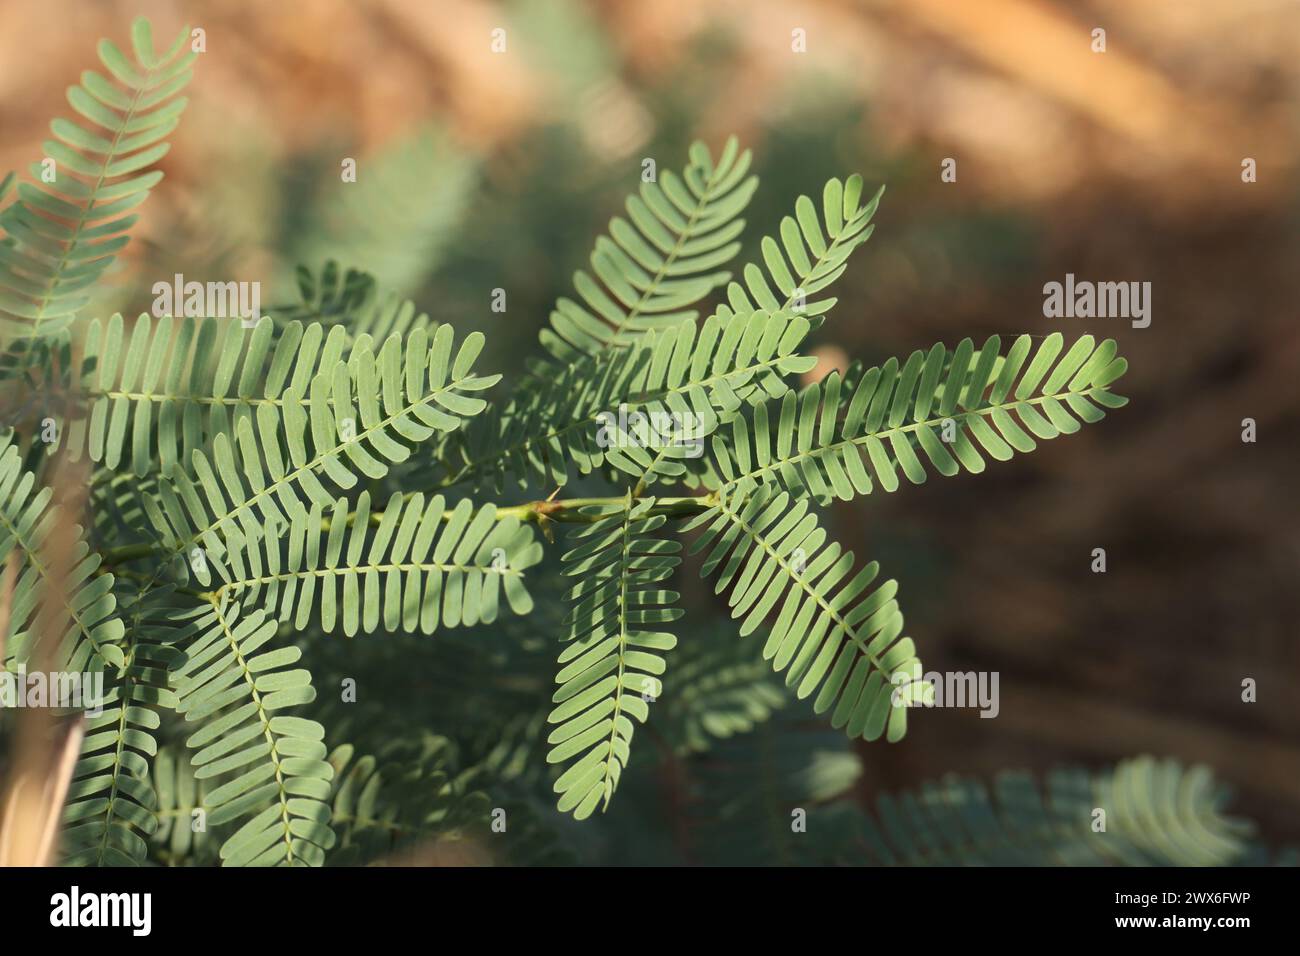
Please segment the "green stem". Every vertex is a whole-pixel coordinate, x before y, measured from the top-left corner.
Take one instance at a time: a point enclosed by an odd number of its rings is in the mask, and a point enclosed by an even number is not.
[[[624,506],[627,502],[626,496],[572,498],[555,501],[539,501],[498,509],[496,513],[498,518],[513,516],[523,521],[536,520],[540,518],[571,523],[592,523],[600,519],[600,515],[584,514],[579,509],[592,506]],[[661,514],[673,517],[685,517],[701,513],[713,505],[716,495],[659,498],[648,514]],[[632,506],[639,500],[634,496]]]
[[[548,521],[571,523],[592,523],[600,519],[598,515],[584,514],[581,509],[591,506],[623,506],[626,502],[626,496],[584,497],[556,500],[542,500],[496,509],[496,519],[514,517],[525,523],[531,521],[541,524]],[[658,498],[655,505],[647,514],[660,514],[676,518],[693,516],[707,510],[716,503],[717,495],[712,493],[699,496],[671,497]],[[137,543],[101,551],[102,566],[108,568],[134,561],[157,556],[164,552],[149,543]],[[381,521],[382,513],[371,513],[370,522],[376,525]],[[331,521],[327,518],[322,520],[322,532],[330,530]],[[351,525],[355,518],[355,511],[347,516],[347,524]],[[452,512],[448,511],[443,513],[443,520],[447,520]]]
[[[590,506],[623,506],[626,502],[626,496],[604,497],[584,497],[556,500],[539,500],[522,504],[498,508],[495,514],[497,521],[511,516],[523,522],[558,521],[568,523],[594,523],[601,516],[581,513],[580,509]],[[662,514],[671,517],[688,517],[705,511],[716,503],[716,493],[697,496],[658,498],[655,505],[647,514]],[[382,512],[371,512],[369,520],[372,525],[378,525],[382,519]],[[349,512],[344,526],[351,526],[355,520],[356,512]],[[322,531],[330,531],[331,521],[326,517],[322,522]],[[450,519],[451,511],[447,509],[442,516],[443,521]],[[641,496],[633,495],[633,505]]]

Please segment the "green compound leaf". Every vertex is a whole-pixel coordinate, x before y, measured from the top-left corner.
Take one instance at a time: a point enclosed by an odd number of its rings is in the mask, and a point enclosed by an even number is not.
[[[655,501],[647,498],[633,505],[630,495],[624,507],[604,506],[590,510],[599,519],[571,535],[576,546],[564,555],[565,575],[581,579],[566,595],[571,604],[565,648],[559,656],[558,689],[554,694],[547,762],[566,766],[554,785],[559,809],[583,820],[600,804],[607,808],[630,755],[635,720],[643,723],[649,715],[649,703],[661,695],[665,652],[677,645],[674,635],[652,628],[678,620],[684,611],[672,606],[680,595],[658,587],[679,563],[680,543],[654,536],[668,519],[649,513]]]
[[[715,592],[727,591],[733,618],[741,619],[741,637],[758,629],[775,612],[762,653],[800,699],[812,696],[815,713],[830,712],[832,727],[843,728],[850,737],[897,742],[906,734],[908,709],[931,697],[912,638],[902,637],[903,619],[896,600],[897,583],[892,580],[873,586],[880,567],[873,561],[850,578],[855,556],[827,540],[806,500],[795,500],[785,491],[761,489],[744,501],[726,497],[686,526],[703,529],[691,553],[706,553],[701,575],[716,575]]]
[[[68,327],[75,315],[89,302],[92,289],[128,242],[128,232],[139,218],[135,212],[164,174],[148,170],[170,150],[166,138],[177,126],[188,101],[177,95],[190,81],[195,53],[185,49],[191,33],[186,26],[164,53],[155,54],[148,20],[136,19],[132,33],[134,62],[109,40],[100,41],[99,55],[108,77],[94,71],[83,72],[80,84],[69,88],[67,95],[78,122],[56,119],[50,124],[54,138],[43,143],[44,160],[31,166],[32,175],[40,185],[20,183],[17,200],[0,212],[0,224],[12,242],[0,245],[0,329],[27,335],[52,335]]]
[[[696,142],[690,149],[690,162],[680,177],[665,169],[656,181],[642,182],[639,194],[627,198],[627,218],[613,218],[608,235],[600,237],[590,258],[593,275],[581,270],[574,275],[574,286],[581,301],[561,297],[550,317],[551,328],[541,331],[541,343],[565,364],[610,347],[635,344],[647,334],[694,323],[699,313],[694,307],[730,275],[717,270],[736,256],[744,223],[739,217],[757,186],[756,176],[745,177],[752,159],[748,150],[740,152],[735,137],[729,139],[716,163],[703,143]]]
[[[992,335],[977,354],[969,338],[950,351],[940,345],[913,353],[904,364],[893,359],[862,374],[853,389],[835,372],[821,382],[754,409],[751,422],[736,418],[727,434],[714,435],[710,486],[731,494],[774,483],[800,495],[808,494],[820,501],[898,489],[901,475],[914,485],[926,481],[929,467],[943,476],[984,471],[985,456],[1001,461],[1036,449],[1038,440],[1049,440],[1103,419],[1106,409],[1120,408],[1127,402],[1109,389],[1128,367],[1111,339],[1097,344],[1091,335],[1081,336],[1063,355],[1063,336],[1053,332],[1034,349],[1030,335],[1021,335],[1005,355],[1000,354],[1000,338]]]

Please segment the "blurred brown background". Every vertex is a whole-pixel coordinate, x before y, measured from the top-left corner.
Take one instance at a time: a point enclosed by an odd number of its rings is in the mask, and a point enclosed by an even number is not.
[[[829,362],[844,354],[874,361],[942,341],[1058,330],[1116,336],[1131,368],[1119,389],[1132,403],[1097,425],[985,473],[838,506],[835,525],[845,545],[880,558],[896,578],[927,669],[1000,671],[1001,716],[991,721],[965,710],[923,713],[902,747],[866,747],[863,789],[894,788],[954,770],[979,773],[1076,761],[1098,766],[1142,751],[1208,763],[1234,787],[1270,842],[1300,841],[1300,686],[1296,422],[1300,403],[1299,281],[1300,5],[1292,0],[1089,0],[980,0],[548,2],[483,3],[466,0],[307,0],[301,3],[7,0],[0,42],[0,171],[38,161],[48,118],[68,111],[61,92],[91,63],[101,34],[126,44],[131,17],[147,13],[160,40],[187,22],[207,32],[189,109],[106,308],[146,309],[149,284],[178,270],[264,279],[286,297],[291,266],[344,244],[343,263],[373,268],[437,317],[489,331],[488,365],[517,370],[548,313],[649,157],[676,169],[696,135],[716,147],[732,131],[754,150],[763,185],[748,215],[750,240],[772,231],[798,195],[850,171],[889,185],[872,241],[855,256],[820,342]],[[1120,320],[1044,319],[1041,286],[1070,272],[1085,280],[1152,282],[1153,324],[1144,330]],[[340,157],[357,157],[365,201],[342,204],[337,192]],[[487,310],[490,288],[509,290],[507,323]],[[1094,547],[1107,549],[1108,573],[1089,572]],[[1257,680],[1259,703],[1241,703],[1241,681]],[[1242,418],[1258,421],[1258,443],[1241,442]],[[957,182],[940,182],[943,158],[958,160]],[[490,52],[491,30],[506,29],[507,53]],[[791,30],[806,30],[807,53],[791,52]],[[1242,183],[1243,158],[1257,161],[1258,182]],[[1091,52],[1096,27],[1106,29],[1106,53]]]

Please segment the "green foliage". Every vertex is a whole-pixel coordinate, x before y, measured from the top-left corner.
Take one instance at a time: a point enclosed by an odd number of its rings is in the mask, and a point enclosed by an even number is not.
[[[649,715],[648,702],[660,695],[665,664],[662,654],[676,647],[676,638],[669,633],[643,628],[678,621],[684,612],[672,606],[681,595],[654,586],[666,581],[680,562],[681,543],[653,536],[668,522],[666,516],[652,514],[653,497],[633,504],[629,494],[623,506],[597,506],[585,511],[597,520],[573,534],[576,547],[564,554],[565,575],[582,579],[565,596],[572,603],[566,647],[559,656],[558,689],[551,700],[557,705],[547,719],[556,726],[547,740],[553,746],[546,760],[551,763],[573,761],[555,782],[554,790],[561,795],[558,808],[584,820],[602,800],[607,807],[629,756],[635,721],[645,722]]]
[[[40,487],[35,473],[25,469],[12,432],[0,434],[0,561],[14,559],[18,573],[8,612],[4,665],[24,663],[35,655],[36,643],[54,641],[48,652],[60,671],[102,671],[106,665],[120,670],[127,666],[121,643],[125,629],[118,615],[113,575],[102,570],[102,556],[91,549],[78,525],[68,529],[74,537],[67,574],[61,576],[50,560],[46,551],[51,534],[64,518],[52,500],[55,492],[49,487]]]
[[[285,321],[319,322],[327,326],[338,325],[348,337],[367,335],[374,340],[383,340],[393,333],[405,334],[416,328],[426,328],[431,324],[428,315],[418,311],[414,303],[390,291],[384,292],[372,274],[350,267],[340,275],[338,263],[328,259],[317,274],[305,266],[299,266],[297,272],[298,303],[274,310],[275,318]]]
[[[42,185],[18,184],[18,198],[0,213],[0,224],[13,243],[0,246],[0,320],[7,312],[24,334],[52,334],[67,328],[75,314],[90,300],[87,291],[96,284],[130,238],[126,234],[139,216],[129,212],[139,206],[162,177],[161,171],[147,171],[170,150],[165,138],[177,127],[188,100],[177,95],[190,81],[195,53],[184,50],[190,31],[186,27],[164,53],[156,54],[148,20],[137,19],[132,30],[133,61],[109,40],[100,41],[99,57],[109,76],[93,71],[84,72],[79,85],[68,88],[67,100],[88,128],[62,118],[50,123],[54,138],[43,143],[44,154],[55,165],[33,164],[32,174]]]
[[[152,777],[157,807],[158,826],[150,838],[151,852],[162,863],[171,865],[210,864],[214,857],[214,846],[205,825],[201,828],[195,825],[205,816],[206,791],[212,788],[201,780],[197,780],[188,753],[183,747],[172,745],[160,749],[154,762]]]
[[[112,674],[112,681],[102,703],[102,713],[87,719],[86,734],[65,809],[64,847],[70,863],[105,865],[134,865],[145,861],[148,842],[159,828],[167,804],[160,799],[150,778],[150,766],[159,752],[156,735],[164,712],[176,710],[180,701],[170,686],[169,674],[185,657],[173,646],[180,633],[151,619],[151,609],[168,595],[165,587],[143,597],[124,588],[126,597],[124,618],[130,622],[123,663]]]
[[[501,518],[492,503],[476,510],[466,498],[450,509],[441,494],[426,501],[421,493],[406,499],[396,492],[382,511],[371,514],[368,492],[362,492],[352,512],[346,499],[338,499],[327,517],[318,503],[292,516],[277,538],[226,539],[229,549],[223,560],[213,559],[215,595],[229,594],[279,610],[279,619],[305,630],[318,607],[320,629],[331,633],[339,622],[346,636],[383,629],[433,633],[437,628],[491,624],[497,619],[502,591],[512,612],[526,615],[534,605],[523,583],[523,573],[541,559],[542,550],[532,531],[512,516]]]
[[[246,615],[234,601],[213,598],[207,606],[183,613],[193,634],[184,664],[173,672],[180,715],[199,726],[186,741],[197,780],[229,777],[205,796],[209,825],[247,821],[223,843],[219,854],[226,865],[285,863],[319,865],[334,842],[326,801],[334,768],[325,761],[324,728],[317,722],[278,712],[311,703],[316,698],[309,670],[291,667],[302,654],[296,646],[262,650],[275,637],[275,624],[260,609]]]
[[[1003,773],[993,783],[992,792],[980,782],[952,777],[910,793],[880,797],[874,815],[863,815],[855,839],[867,862],[894,865],[1031,865],[1218,866],[1259,862],[1259,853],[1248,841],[1253,829],[1247,822],[1222,815],[1229,793],[1204,766],[1186,768],[1173,760],[1142,757],[1120,762],[1114,769],[1093,774],[1078,768],[1053,771],[1041,786],[1027,773]]]
[[[1005,355],[1000,354],[1000,337],[992,335],[976,355],[971,339],[963,340],[954,351],[937,344],[929,352],[915,351],[901,367],[896,358],[864,372],[852,389],[837,374],[754,409],[752,422],[735,420],[729,442],[720,436],[713,441],[716,487],[725,494],[771,482],[820,500],[869,494],[877,483],[885,491],[898,490],[900,474],[916,485],[928,478],[921,456],[942,476],[985,470],[984,454],[1000,462],[1037,448],[1035,438],[1046,441],[1104,418],[1104,408],[1120,408],[1127,402],[1107,388],[1126,371],[1127,361],[1117,357],[1114,339],[1095,344],[1092,335],[1081,336],[1063,356],[1063,336],[1054,332],[1033,349],[1031,336],[1021,335]]]
[[[325,171],[318,191],[328,194],[328,201],[312,203],[309,215],[287,239],[292,262],[316,262],[329,257],[343,258],[374,278],[381,287],[405,295],[417,288],[453,237],[453,230],[464,214],[476,180],[475,161],[447,132],[435,127],[418,129],[375,157],[356,156],[356,177],[339,190],[343,171],[336,159]]]
[[[666,704],[662,717],[667,723],[665,735],[682,755],[708,751],[718,741],[748,734],[775,714],[786,704],[787,697],[770,666],[761,656],[754,642],[737,642],[727,633],[696,635],[694,640],[684,643],[674,654],[673,694]]]
[[[331,821],[340,832],[339,851],[330,862],[340,865],[387,857],[402,847],[417,841],[458,841],[467,837],[482,840],[488,831],[491,806],[487,794],[469,788],[464,778],[454,774],[454,745],[443,737],[423,741],[416,754],[406,742],[395,742],[386,747],[383,762],[371,755],[357,756],[351,744],[338,747],[328,758],[336,773],[330,801]]]
[[[41,441],[31,416],[18,416],[0,432],[0,559],[16,566],[4,665],[22,665],[47,633],[68,668],[103,670],[109,689],[102,714],[92,717],[65,811],[68,863],[278,865],[384,862],[452,848],[478,861],[557,862],[557,832],[579,844],[593,814],[642,799],[650,766],[671,786],[701,766],[684,791],[701,845],[716,846],[766,807],[809,804],[812,841],[790,841],[789,820],[768,816],[746,862],[1228,862],[1244,851],[1203,772],[1137,761],[1108,774],[1053,774],[1045,801],[1020,777],[998,783],[996,800],[971,782],[950,782],[882,802],[874,817],[844,806],[862,771],[848,743],[903,740],[910,710],[930,695],[891,580],[833,540],[818,505],[985,466],[1092,423],[1125,403],[1110,390],[1127,368],[1113,341],[990,337],[978,351],[970,339],[809,383],[808,338],[834,315],[833,284],[871,233],[881,190],[864,202],[862,178],[830,179],[817,202],[802,195],[734,281],[727,268],[741,248],[742,214],[757,186],[747,153],[732,138],[716,157],[696,142],[685,170],[642,182],[553,311],[529,373],[500,395],[500,376],[477,371],[484,335],[459,335],[403,297],[422,264],[382,223],[401,218],[449,223],[456,212],[392,209],[356,240],[378,254],[348,268],[312,246],[319,271],[299,268],[299,299],[250,324],[210,317],[77,317],[160,173],[140,173],[162,156],[185,101],[173,98],[190,78],[183,38],[159,58],[143,20],[133,30],[136,64],[106,43],[100,56],[119,85],[89,73],[69,100],[106,138],[56,121],[50,153],[64,170],[48,192],[24,183],[0,217],[0,307],[19,318],[21,335],[0,354],[0,374],[10,386],[62,392],[56,442]],[[680,566],[696,568],[738,623],[681,629],[693,583]],[[90,521],[54,506],[55,486],[72,463],[89,474]],[[1110,808],[1106,838],[1091,840],[1084,818],[1092,807]],[[345,223],[366,218],[357,193],[338,214]],[[55,575],[54,543],[61,543],[69,572]]]
[[[583,303],[561,297],[550,317],[551,329],[542,331],[541,342],[554,356],[566,362],[616,346],[632,344],[652,331],[672,329],[695,320],[699,313],[693,308],[730,275],[716,270],[736,256],[744,222],[738,218],[758,185],[756,177],[745,177],[752,159],[749,150],[741,152],[733,136],[715,162],[704,144],[695,143],[681,178],[665,169],[656,181],[643,181],[638,195],[627,198],[627,219],[614,217],[607,235],[599,238],[589,260],[597,279],[582,270],[574,274],[574,286]]]
[[[454,333],[450,325],[390,334],[379,347],[365,334],[349,344],[342,326],[288,324],[275,339],[273,321],[263,318],[252,331],[218,319],[153,320],[142,314],[126,339],[122,318],[116,315],[104,326],[92,321],[86,335],[88,417],[75,420],[68,429],[74,460],[85,449],[91,459],[115,470],[128,458],[137,477],[158,468],[167,477],[178,475],[177,462],[187,462],[202,480],[215,466],[234,501],[244,500],[240,479],[227,477],[237,459],[257,491],[268,496],[291,484],[315,500],[330,501],[317,475],[346,490],[357,482],[352,468],[371,478],[381,478],[391,464],[407,459],[412,445],[454,428],[487,404],[470,393],[491,387],[500,377],[469,374],[484,337],[473,332],[453,351]]]
[[[894,596],[898,586],[891,580],[871,589],[880,568],[873,561],[845,582],[854,565],[854,556],[826,538],[806,500],[792,501],[788,493],[771,494],[763,490],[740,502],[724,496],[687,526],[705,528],[691,550],[710,550],[702,566],[702,575],[720,570],[715,591],[727,590],[733,618],[742,618],[740,636],[750,634],[776,611],[762,654],[802,700],[818,690],[813,706],[818,714],[831,711],[831,725],[845,728],[847,735],[874,741],[883,735],[892,743],[905,736],[908,707],[927,701],[930,686],[921,680],[922,670],[911,638],[901,637],[903,620]]]
[[[1270,854],[1256,842],[1253,824],[1225,813],[1232,792],[1204,766],[1186,766],[1171,758],[1135,757],[1096,771],[1069,766],[1050,771],[1040,780],[1026,771],[1002,772],[988,782],[954,775],[900,793],[881,793],[864,806],[855,793],[862,788],[862,766],[856,755],[778,718],[749,734],[726,741],[702,758],[691,784],[690,832],[693,852],[713,862],[735,865],[1007,866],[1221,866],[1295,863],[1294,853]],[[792,834],[791,820],[800,815],[803,831]]]
[[[656,463],[649,450],[622,433],[618,414],[673,415],[697,422],[701,433],[716,428],[721,416],[733,414],[755,396],[781,394],[786,388],[784,376],[808,371],[816,361],[796,352],[811,328],[804,317],[786,312],[771,314],[761,310],[735,316],[725,306],[701,325],[682,323],[672,332],[648,333],[641,343],[576,361],[551,379],[527,382],[499,414],[490,413],[458,436],[447,450],[442,487],[466,482],[499,490],[513,473],[521,489],[548,483],[563,486],[572,479],[571,466],[585,476],[607,465],[614,471],[638,478],[650,471],[668,476],[684,476],[669,458]],[[684,450],[670,446],[653,450],[679,456]]]
[[[728,299],[737,313],[761,309],[779,311],[794,308],[806,316],[819,316],[829,311],[838,300],[830,297],[814,298],[844,273],[850,253],[870,237],[875,226],[868,225],[884,192],[883,185],[865,205],[860,204],[863,182],[860,176],[854,174],[844,183],[835,178],[829,180],[823,189],[822,218],[818,219],[816,207],[808,196],[800,196],[796,202],[795,217],[785,216],[780,225],[780,242],[770,235],[761,242],[762,259],[768,274],[755,263],[748,264],[743,271],[744,285],[733,283],[728,287]]]

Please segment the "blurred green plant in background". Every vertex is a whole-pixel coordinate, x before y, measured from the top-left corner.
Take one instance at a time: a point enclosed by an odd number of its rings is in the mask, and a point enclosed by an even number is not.
[[[339,190],[339,158],[359,153],[357,142],[300,142],[274,156],[256,132],[232,135],[188,208],[166,208],[146,262],[83,314],[139,311],[156,276],[260,276],[275,288],[276,320],[304,317],[321,303],[300,303],[294,277],[300,263],[320,282],[328,258],[375,277],[364,303],[380,323],[414,320],[391,310],[412,299],[433,322],[454,321],[460,333],[483,331],[488,343],[480,364],[516,380],[525,375],[527,349],[557,298],[571,294],[570,271],[585,264],[591,243],[640,180],[644,157],[672,169],[701,126],[708,92],[747,64],[737,32],[719,26],[694,37],[677,70],[630,77],[615,35],[578,4],[509,6],[511,35],[531,37],[552,105],[513,137],[488,149],[466,143],[442,120],[410,130],[358,158],[358,183]],[[536,861],[633,862],[1084,862],[1089,859],[1047,823],[1016,776],[1001,818],[986,808],[970,782],[924,792],[919,804],[900,795],[873,816],[869,794],[882,790],[880,765],[844,739],[781,704],[786,692],[766,664],[731,635],[707,633],[677,649],[672,664],[678,680],[646,727],[614,809],[579,826],[553,813],[542,763],[554,663],[549,642],[561,624],[531,619],[467,635],[446,633],[433,643],[394,634],[368,644],[362,671],[353,644],[301,642],[322,687],[352,677],[385,693],[319,714],[326,724],[410,734],[418,726],[425,752],[375,755],[402,767],[396,777],[423,789],[433,777],[471,807],[479,832],[489,832],[491,805],[525,806]],[[754,170],[764,182],[749,207],[740,262],[761,260],[758,237],[776,234],[797,193],[849,168],[890,184],[891,200],[879,217],[890,238],[843,278],[837,323],[814,333],[829,370],[839,354],[855,354],[868,366],[952,331],[997,332],[1024,325],[1024,276],[1042,273],[1052,256],[1053,224],[1021,204],[984,203],[958,208],[933,199],[935,155],[917,144],[899,147],[877,131],[889,128],[840,73],[806,75],[774,98],[744,139],[759,145]],[[1184,806],[1141,834],[1118,832],[1106,862],[1253,862],[1260,859],[1246,828],[1222,816],[1223,796],[1201,773],[1146,761],[1113,765],[1114,769],[1058,778],[1074,801],[1123,785],[1158,806],[1170,794],[1186,793]],[[938,622],[969,565],[918,516],[895,531],[877,531],[872,510],[871,550],[909,582],[914,624]],[[1004,840],[954,841],[957,823],[939,813],[917,823],[938,799],[1000,824]],[[187,860],[174,828],[158,833],[149,852],[163,862]],[[861,511],[835,505],[831,511],[847,539],[867,535]],[[693,612],[712,613],[713,597],[685,586],[683,601]],[[356,768],[356,756],[333,752],[330,759],[344,779]],[[463,823],[453,812],[426,822],[434,835]],[[795,809],[808,811],[806,834],[790,829]],[[940,774],[904,770],[908,788]],[[495,288],[509,295],[505,313],[490,309]],[[1000,313],[1008,296],[1022,295],[1015,318]],[[181,768],[177,737],[164,749]],[[189,805],[171,792],[162,805]],[[357,318],[346,301],[336,314]]]

